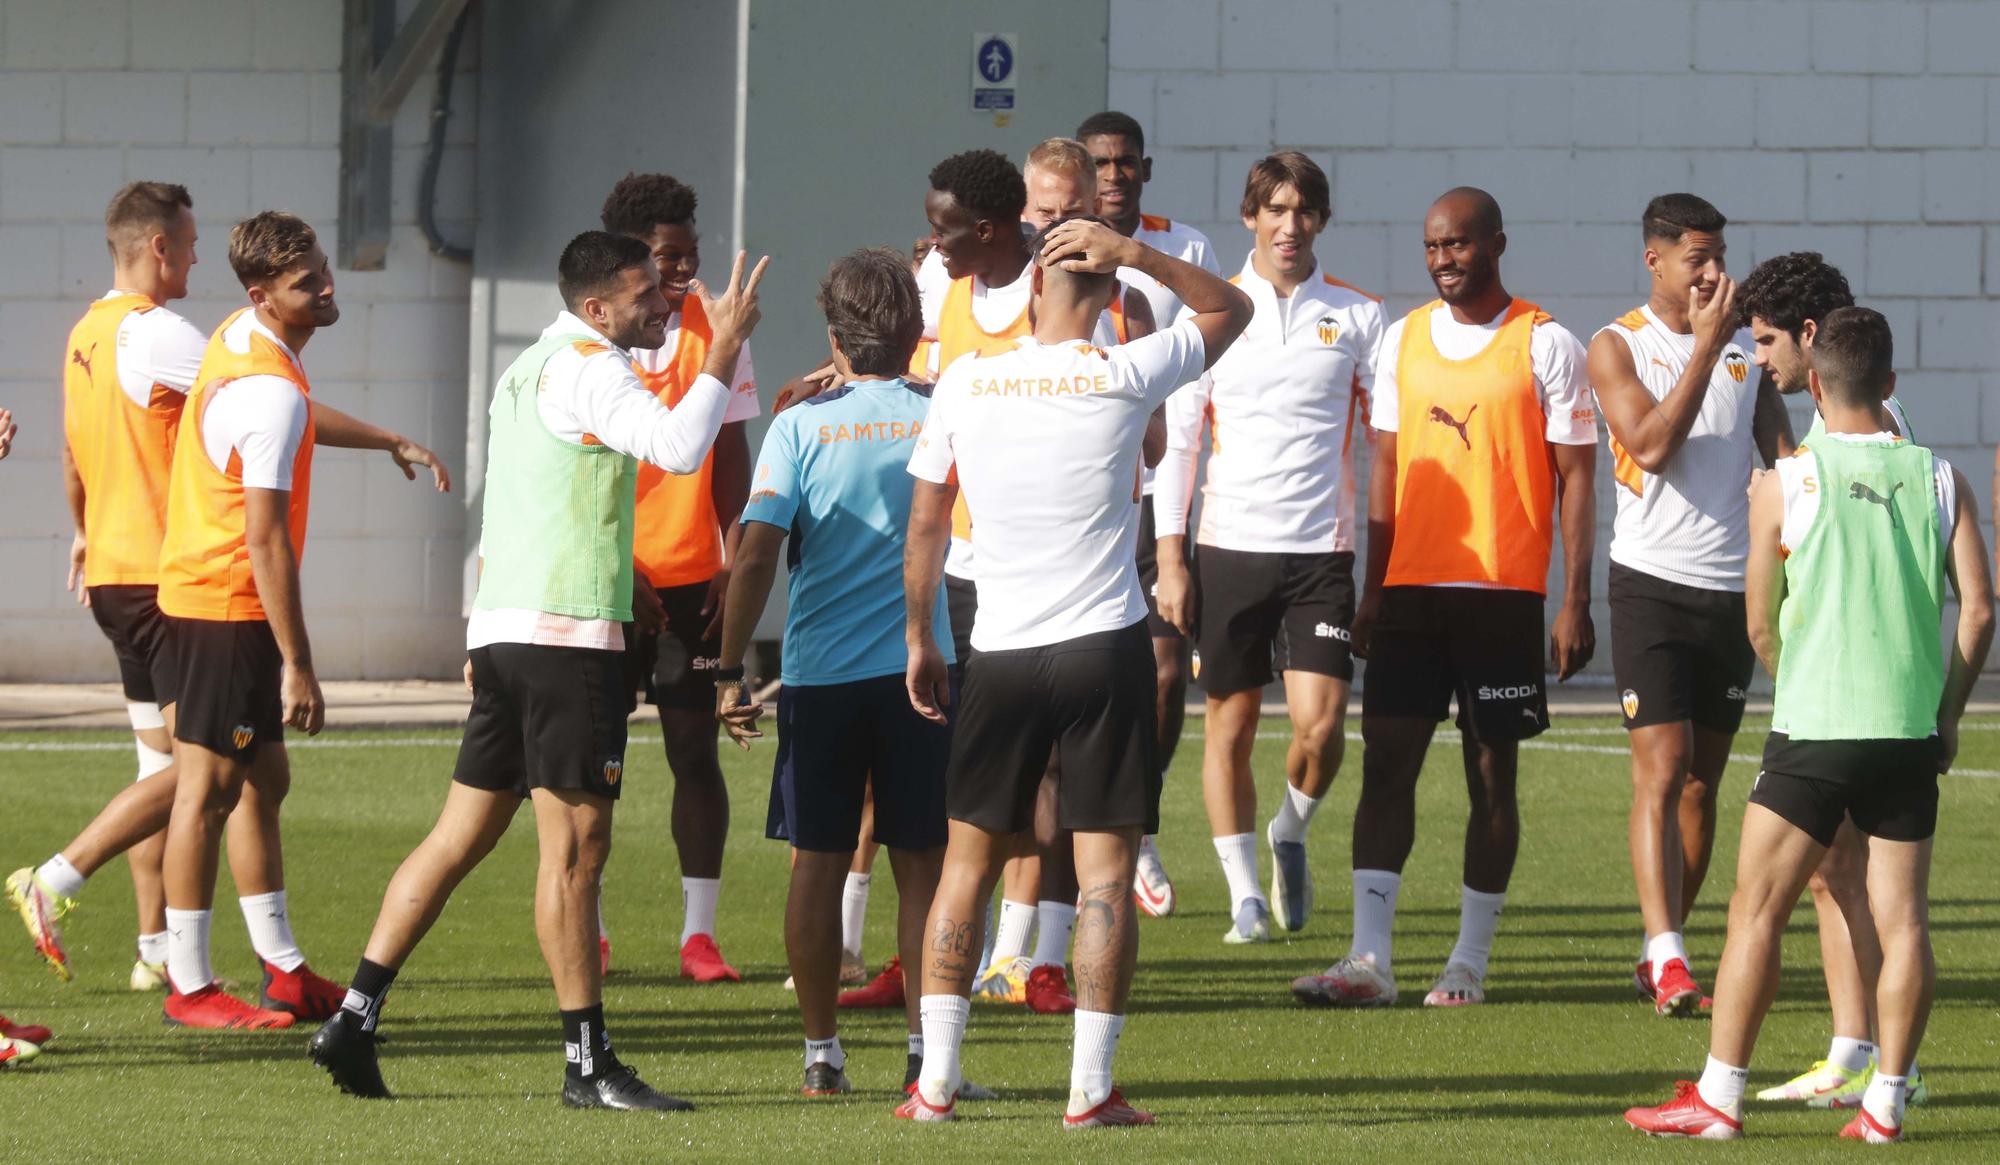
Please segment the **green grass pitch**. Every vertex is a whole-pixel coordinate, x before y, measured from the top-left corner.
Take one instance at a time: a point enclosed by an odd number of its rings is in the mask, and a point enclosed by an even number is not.
[[[1610,721],[1566,718],[1523,757],[1524,841],[1483,1007],[1434,1013],[1416,1005],[1455,937],[1464,796],[1455,746],[1434,746],[1401,911],[1396,960],[1404,1005],[1383,1013],[1310,1012],[1292,1004],[1286,984],[1346,949],[1348,838],[1358,779],[1358,744],[1311,836],[1319,906],[1305,932],[1261,947],[1224,947],[1225,895],[1200,805],[1198,723],[1180,750],[1167,786],[1162,845],[1182,897],[1177,917],[1143,921],[1139,975],[1119,1060],[1121,1085],[1161,1119],[1158,1128],[1071,1137],[1060,1131],[1070,1023],[979,1006],[967,1041],[968,1072],[1005,1093],[1002,1102],[963,1105],[957,1126],[914,1128],[892,1119],[904,1056],[901,1014],[853,1014],[843,1028],[856,1095],[827,1103],[798,1098],[801,1043],[779,931],[786,852],[762,836],[772,745],[724,753],[735,808],[719,931],[747,984],[697,989],[674,977],[680,908],[668,820],[669,781],[655,733],[641,729],[631,751],[606,894],[616,959],[605,1002],[618,1052],[655,1084],[698,1101],[697,1114],[661,1117],[561,1110],[559,1031],[529,913],[535,846],[528,814],[463,888],[403,975],[385,1010],[384,1072],[399,1100],[368,1104],[340,1095],[303,1054],[307,1033],[195,1033],[162,1027],[157,1000],[127,992],[133,916],[123,864],[102,872],[67,925],[78,978],[65,986],[46,974],[11,918],[0,920],[0,1011],[59,1031],[37,1064],[0,1074],[0,1121],[9,1161],[648,1159],[755,1160],[808,1152],[815,1159],[1025,1160],[1122,1154],[1159,1159],[1574,1161],[1707,1159],[1713,1147],[1651,1142],[1622,1126],[1623,1107],[1668,1098],[1674,1078],[1698,1072],[1706,1049],[1706,1022],[1657,1020],[1630,992],[1630,961],[1640,939],[1624,838],[1629,784],[1622,735]],[[1947,778],[1932,894],[1940,992],[1922,1059],[1934,1093],[1900,1158],[2000,1159],[2000,895],[1992,870],[2000,817],[2000,720],[1967,725],[1959,776]],[[295,754],[286,838],[295,930],[315,966],[338,981],[350,974],[390,871],[433,821],[450,771],[455,734],[441,730],[333,734]],[[123,748],[53,751],[49,744],[130,740],[107,734],[0,737],[1,870],[44,859],[130,775]],[[1829,1034],[1809,904],[1794,917],[1781,996],[1758,1050],[1751,1088],[1773,1084],[1818,1058]],[[1856,1150],[1835,1140],[1839,1115],[1760,1108],[1731,1160],[1820,1160]],[[1715,875],[1689,929],[1699,975],[1713,972],[1736,855],[1737,826],[1754,763],[1730,766]],[[217,972],[255,988],[255,965],[224,877],[215,936]],[[893,888],[884,862],[871,907],[866,952],[872,964],[892,953]],[[1283,722],[1267,720],[1255,762],[1266,813],[1281,780]],[[1736,752],[1756,753],[1764,724],[1751,723]]]

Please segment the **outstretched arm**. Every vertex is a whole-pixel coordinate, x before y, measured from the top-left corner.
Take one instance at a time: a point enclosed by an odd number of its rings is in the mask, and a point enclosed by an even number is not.
[[[437,491],[448,492],[451,484],[449,472],[443,462],[429,449],[399,434],[361,420],[316,400],[312,405],[317,444],[330,447],[387,451],[407,479],[415,480],[415,465],[430,467]]]

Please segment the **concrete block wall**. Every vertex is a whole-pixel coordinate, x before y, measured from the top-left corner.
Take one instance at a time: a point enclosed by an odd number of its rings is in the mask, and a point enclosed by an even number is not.
[[[190,298],[173,306],[206,331],[246,301],[225,260],[228,228],[255,209],[287,209],[312,221],[329,253],[336,251],[342,5],[329,0],[0,0],[0,403],[13,409],[22,431],[13,456],[0,469],[0,680],[114,679],[111,654],[89,617],[61,592],[70,531],[61,485],[60,349],[69,326],[112,277],[102,232],[102,207],[120,183],[145,177],[184,183],[194,198],[200,236]],[[327,449],[319,454],[302,586],[320,675],[379,678],[454,675],[463,656],[458,584],[465,514],[457,499],[404,480],[385,455]],[[416,197],[432,84],[428,75],[409,95],[395,123],[393,238],[385,271],[335,273],[342,318],[302,353],[318,399],[426,442],[456,468],[463,466],[469,269],[430,255],[416,223]],[[439,195],[443,229],[453,239],[470,241],[472,145],[476,137],[477,35],[469,35],[461,58]]]
[[[1637,219],[1651,195],[1692,189],[1731,217],[1729,268],[1740,276],[1762,258],[1794,249],[1821,250],[1896,328],[1900,393],[1920,435],[1965,472],[1985,508],[2000,431],[2000,63],[2000,3],[1956,0],[1432,0],[1112,0],[1108,103],[1141,119],[1155,165],[1146,209],[1199,224],[1233,271],[1251,243],[1236,214],[1247,164],[1275,148],[1302,148],[1330,172],[1335,214],[1316,251],[1325,270],[1383,295],[1397,315],[1434,295],[1422,266],[1419,221],[1431,198],[1456,183],[1484,186],[1502,202],[1511,244],[1502,268],[1511,290],[1540,302],[1583,339],[1646,296]],[[1598,664],[1609,675],[1603,556],[1613,506],[1608,463],[1599,466]],[[1802,434],[1811,406],[1800,401],[1793,422]]]

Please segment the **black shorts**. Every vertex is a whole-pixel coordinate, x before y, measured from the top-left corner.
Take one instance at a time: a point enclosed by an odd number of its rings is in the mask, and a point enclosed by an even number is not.
[[[1677,584],[1614,562],[1608,569],[1612,665],[1627,729],[1686,721],[1716,732],[1732,735],[1740,727],[1756,657],[1747,636],[1744,594]]]
[[[965,665],[962,695],[955,706],[947,790],[948,816],[996,834],[1015,833],[1033,824],[1035,798],[1053,749],[1059,750],[1063,775],[1057,790],[1057,824],[1067,830],[1098,831],[1137,826],[1156,832],[1161,778],[1155,762],[1156,673],[1149,635],[1143,620],[1117,631],[1095,633],[1054,644],[1024,649],[979,652]]]
[[[157,585],[108,585],[88,588],[91,614],[115,651],[123,692],[127,702],[150,703],[163,707],[174,705],[179,684],[168,619],[157,607]]]
[[[710,581],[665,588],[655,588],[666,614],[666,628],[658,634],[643,634],[628,624],[624,667],[627,692],[642,692],[646,701],[661,708],[714,710],[714,670],[720,666],[720,638],[703,635],[714,614],[701,613],[709,597]]]
[[[282,655],[268,622],[168,618],[168,629],[178,670],[175,739],[247,763],[263,743],[283,743],[284,731],[281,693]]]
[[[1157,543],[1153,495],[1148,494],[1142,498],[1136,551],[1137,571],[1148,609],[1147,623],[1149,634],[1156,639],[1183,639],[1180,631],[1160,616],[1155,593],[1158,579]],[[1184,554],[1191,544],[1184,539]]]
[[[1195,645],[1202,659],[1201,683],[1206,692],[1219,696],[1265,686],[1277,671],[1298,670],[1351,681],[1353,674],[1350,633],[1355,607],[1352,552],[1332,552],[1307,554],[1251,552],[1204,546],[1195,554],[1200,587]]]
[[[946,591],[948,616],[951,624],[949,631],[954,648],[954,659],[961,669],[973,654],[970,640],[977,607],[977,587],[972,580],[947,573],[944,577]]]
[[[902,674],[835,684],[780,687],[777,706],[778,745],[767,817],[767,837],[813,852],[846,853],[858,848],[863,807],[872,777],[874,799],[874,838],[882,845],[901,850],[927,850],[946,844],[945,773],[950,751],[951,729],[924,719],[911,706]]]
[[[1890,841],[1919,842],[1934,836],[1937,818],[1939,738],[1814,741],[1795,741],[1775,731],[1767,737],[1762,766],[1748,798],[1801,829],[1822,846],[1831,846],[1843,817],[1850,817],[1863,833]]]
[[[471,788],[527,796],[532,789],[573,790],[617,800],[622,782],[627,732],[621,653],[609,650],[509,643],[498,643],[470,650],[474,693],[452,779]]]
[[[1545,653],[1543,595],[1523,590],[1432,586],[1385,587],[1371,642],[1363,692],[1363,716],[1445,718],[1452,698],[1457,698],[1459,728],[1487,741],[1525,740],[1548,728],[1544,665]]]

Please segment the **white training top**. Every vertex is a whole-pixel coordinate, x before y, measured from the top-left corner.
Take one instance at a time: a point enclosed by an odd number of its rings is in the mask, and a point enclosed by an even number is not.
[[[989,288],[981,276],[972,276],[971,308],[975,324],[989,332],[1001,332],[1014,324],[1028,309],[1032,296],[1032,264],[1031,260],[1012,283],[996,288]],[[924,339],[935,340],[942,306],[953,282],[938,252],[934,249],[926,256],[917,277],[924,320]],[[945,568],[947,573],[965,580],[975,580],[973,544],[968,540],[953,535]],[[1116,327],[1108,310],[1100,315],[1091,342],[1096,346],[1109,348],[1118,344]],[[928,348],[928,375],[934,382],[941,374],[939,348]],[[1163,330],[1170,320],[1156,318],[1156,327]],[[966,352],[957,359],[969,359],[976,353]]]
[[[1780,546],[1787,553],[1800,543],[1812,526],[1821,503],[1822,493],[1817,484],[1817,460],[1809,448],[1802,448],[1792,456],[1779,459],[1774,466],[1780,480],[1783,511]],[[1952,468],[1943,458],[1933,455],[1935,493],[1938,509],[1940,539],[1949,547],[1957,513],[1956,484]],[[1869,435],[1826,434],[1814,440],[1833,440],[1855,444],[1887,444],[1900,438],[1889,431]]]
[[[1220,276],[1220,267],[1208,238],[1200,231],[1186,224],[1151,215],[1141,215],[1141,226],[1132,234],[1134,240],[1171,257],[1182,260]],[[1184,306],[1180,298],[1163,284],[1135,268],[1121,267],[1117,273],[1120,279],[1146,296],[1157,324],[1162,329],[1179,318]]]
[[[1316,273],[1285,298],[1247,262],[1232,282],[1249,295],[1256,310],[1245,331],[1206,374],[1168,399],[1168,450],[1158,469],[1154,500],[1156,531],[1161,537],[1185,533],[1204,420],[1212,436],[1197,543],[1231,550],[1276,553],[1352,552],[1355,548],[1354,471],[1350,454],[1357,415],[1363,418],[1386,320],[1378,299],[1328,276]]]
[[[1203,337],[1191,319],[1127,345],[1105,349],[1076,340],[1047,346],[1027,337],[997,356],[956,360],[937,385],[909,471],[920,479],[942,484],[955,478],[970,510],[973,546],[980,565],[980,600],[971,635],[972,647],[985,652],[1043,646],[1132,625],[1147,617],[1135,561],[1138,513],[1135,485],[1147,418],[1174,389],[1199,375],[1205,358]]]
[[[747,340],[741,345],[730,387],[731,394],[723,420],[724,424],[753,419],[761,413],[750,345]],[[668,316],[665,340],[660,347],[653,349],[633,349],[630,353],[634,365],[644,373],[657,374],[669,368],[676,357],[681,337],[682,313],[677,311]]]
[[[1585,348],[1568,330],[1551,319],[1534,325],[1530,337],[1530,358],[1537,392],[1546,418],[1545,438],[1552,443],[1573,445],[1595,444],[1597,439],[1596,410],[1587,381]],[[1369,401],[1371,426],[1378,431],[1395,432],[1399,429],[1397,363],[1407,316],[1390,324],[1382,337]],[[1483,324],[1460,323],[1447,308],[1428,312],[1433,343],[1442,357],[1463,361],[1478,355],[1492,342],[1506,316],[1505,310]]]
[[[122,392],[139,408],[151,407],[155,387],[184,395],[193,388],[209,338],[183,317],[162,306],[150,310],[128,312],[121,321],[116,340],[116,365]],[[107,299],[120,297],[131,293],[113,289],[100,298]]]
[[[282,376],[261,374],[238,377],[212,392],[199,423],[204,451],[215,468],[226,471],[232,451],[240,458],[241,478],[244,487],[288,491],[292,488],[294,463],[309,420],[310,405],[294,383]],[[224,331],[223,342],[233,353],[248,354],[252,334],[262,334],[299,367],[298,356],[273,332],[262,324],[254,311],[245,311]]]
[[[1194,227],[1159,216],[1141,214],[1140,226],[1133,235],[1134,240],[1172,257],[1188,262],[1213,274],[1220,275],[1220,267],[1208,237]],[[1122,281],[1145,295],[1153,312],[1156,328],[1163,329],[1180,318],[1184,305],[1178,296],[1163,284],[1135,268],[1121,267],[1117,274]],[[1156,489],[1157,470],[1148,468],[1142,471],[1142,494],[1151,495]]]
[[[1752,431],[1759,380],[1749,358],[1755,347],[1747,330],[1735,332],[1716,360],[1702,404],[1687,437],[1658,474],[1646,472],[1628,457],[1614,433],[1610,438],[1617,508],[1608,556],[1615,563],[1676,584],[1716,591],[1742,592],[1749,537],[1747,486],[1752,472],[1762,464]],[[1695,336],[1671,331],[1649,307],[1642,305],[1598,331],[1615,336],[1628,347],[1638,379],[1656,402],[1665,399],[1685,371],[1695,349]]]
[[[545,365],[537,397],[538,417],[555,438],[582,446],[588,439],[676,474],[694,473],[704,463],[734,396],[716,377],[701,373],[676,407],[669,409],[639,378],[631,353],[615,345],[580,318],[565,310],[542,332],[542,337],[579,334],[599,337],[605,348],[586,355],[567,345],[556,351]],[[468,619],[467,650],[500,642],[620,650],[625,643],[621,624],[615,621],[577,618],[528,609],[474,609]]]

